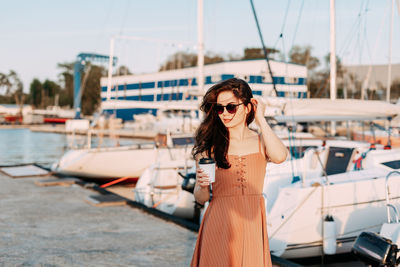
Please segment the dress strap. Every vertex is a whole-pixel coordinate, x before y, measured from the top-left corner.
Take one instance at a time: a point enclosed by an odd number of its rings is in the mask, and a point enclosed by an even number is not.
[[[258,139],[259,149],[259,153],[261,153],[261,144],[260,135],[258,135]]]

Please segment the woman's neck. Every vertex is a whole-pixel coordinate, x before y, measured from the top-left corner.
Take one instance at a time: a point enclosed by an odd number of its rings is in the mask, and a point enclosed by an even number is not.
[[[246,124],[240,124],[236,126],[235,127],[229,128],[229,136],[231,140],[233,139],[239,141],[241,141],[245,139],[248,135],[248,130],[249,130]]]

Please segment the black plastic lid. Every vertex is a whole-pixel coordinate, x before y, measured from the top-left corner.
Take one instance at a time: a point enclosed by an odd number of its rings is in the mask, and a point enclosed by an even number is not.
[[[216,162],[211,158],[202,158],[199,160],[199,164],[211,164]]]

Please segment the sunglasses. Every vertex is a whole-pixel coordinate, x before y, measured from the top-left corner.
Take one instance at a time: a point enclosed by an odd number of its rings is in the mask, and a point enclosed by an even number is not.
[[[245,103],[234,104],[230,103],[226,105],[226,106],[218,104],[214,106],[214,111],[218,114],[222,114],[224,112],[224,108],[226,108],[227,112],[231,114],[232,114],[236,113],[237,109],[237,107]]]

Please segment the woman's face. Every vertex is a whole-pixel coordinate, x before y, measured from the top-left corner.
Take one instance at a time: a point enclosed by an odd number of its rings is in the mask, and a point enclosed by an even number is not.
[[[235,96],[232,91],[224,91],[220,93],[219,94],[217,98],[217,105],[221,105],[224,106],[223,111],[220,115],[218,112],[218,115],[221,120],[225,126],[225,127],[230,128],[234,127],[241,124],[245,123],[247,115],[250,109],[243,104],[242,105],[242,101]],[[228,104],[232,104],[237,105],[236,108],[236,112],[232,113],[228,112],[226,107]]]

